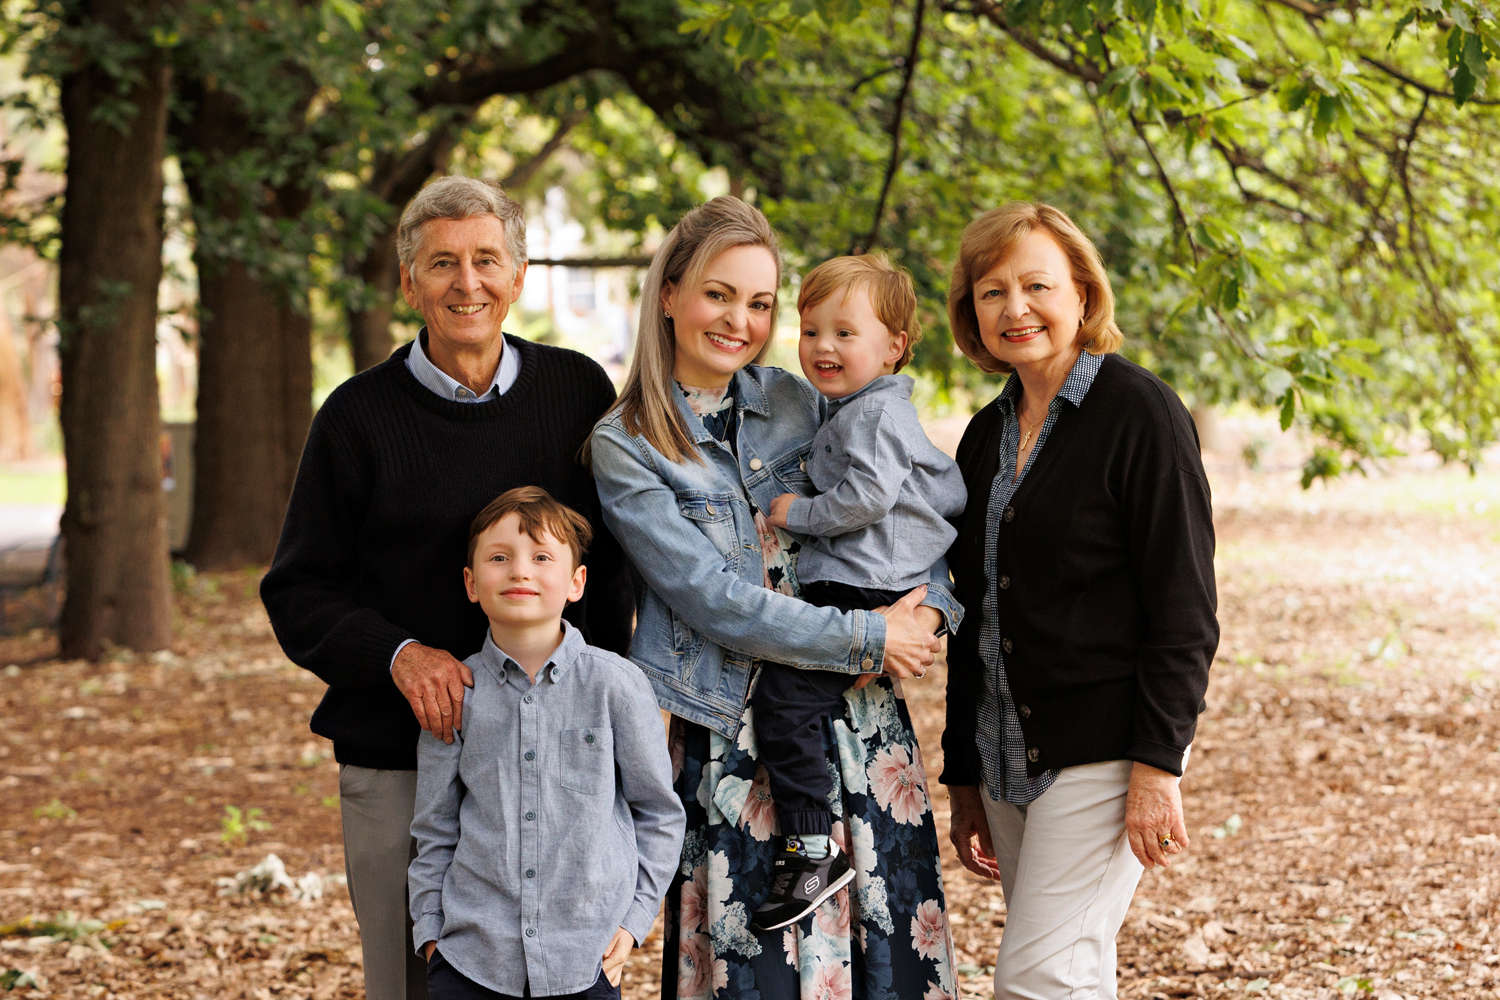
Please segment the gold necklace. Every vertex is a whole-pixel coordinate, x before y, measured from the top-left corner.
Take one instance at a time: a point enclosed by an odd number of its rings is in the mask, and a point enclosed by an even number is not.
[[[1032,435],[1036,429],[1035,422],[1031,430],[1023,430],[1023,434],[1020,443],[1020,448],[1024,450],[1030,440]],[[1020,426],[1020,415],[1018,411],[1017,418]]]

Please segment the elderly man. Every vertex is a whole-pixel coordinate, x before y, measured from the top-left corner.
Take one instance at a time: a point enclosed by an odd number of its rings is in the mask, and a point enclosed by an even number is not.
[[[373,1000],[427,998],[425,969],[412,947],[406,893],[419,726],[450,742],[462,724],[464,692],[473,677],[460,661],[481,648],[487,618],[466,596],[462,574],[469,521],[494,497],[516,486],[539,485],[590,519],[595,533],[586,594],[565,616],[595,644],[624,654],[628,645],[632,600],[621,554],[600,518],[595,484],[577,456],[595,421],[613,403],[614,389],[599,365],[580,354],[503,335],[502,322],[522,289],[527,264],[522,208],[491,182],[448,176],[427,186],[404,211],[397,236],[403,295],[427,324],[414,342],[340,386],[323,405],[311,426],[274,562],[262,585],[262,597],[285,654],[331,685],[312,719],[312,731],[331,739],[340,769],[340,798],[348,883],[361,935],[367,996]]]

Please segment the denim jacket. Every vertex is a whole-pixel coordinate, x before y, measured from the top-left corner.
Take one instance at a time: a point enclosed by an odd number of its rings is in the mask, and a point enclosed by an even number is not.
[[[748,497],[764,512],[779,494],[815,495],[806,468],[812,440],[821,422],[825,401],[806,382],[780,369],[751,366],[736,373],[732,389],[738,414],[736,450],[714,440],[678,393],[674,395],[689,436],[698,446],[704,461],[669,462],[641,436],[627,433],[618,409],[601,421],[591,439],[592,463],[605,521],[644,581],[630,656],[650,678],[661,708],[733,739],[737,734],[757,660],[852,674],[884,670],[885,619],[877,613],[816,607],[765,588],[761,549]],[[963,611],[952,596],[946,561],[933,566],[925,603],[941,612],[950,632],[958,627]]]

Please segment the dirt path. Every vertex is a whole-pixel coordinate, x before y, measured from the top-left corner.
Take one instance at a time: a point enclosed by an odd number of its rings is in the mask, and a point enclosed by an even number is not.
[[[1223,641],[1184,792],[1194,846],[1186,862],[1144,879],[1119,942],[1123,996],[1495,997],[1500,969],[1500,633],[1500,488],[1495,477],[1471,481],[1451,473],[1412,475],[1302,495],[1288,487],[1288,473],[1245,476],[1222,469],[1215,479]],[[335,764],[305,726],[322,684],[284,661],[255,599],[253,575],[195,580],[180,595],[180,636],[169,655],[122,657],[100,667],[49,660],[50,637],[0,640],[3,734],[0,739],[0,978],[34,972],[52,997],[361,997],[358,942],[341,872]],[[950,905],[966,995],[984,995],[1005,912],[998,889],[961,871],[945,846]],[[216,881],[253,867],[273,852],[295,880],[318,873],[324,894],[308,901],[221,889]],[[939,771],[942,681],[907,688],[931,775]],[[655,939],[630,968],[627,997],[656,997]],[[935,786],[935,807],[945,827],[946,798]],[[56,926],[15,927],[29,916]]]

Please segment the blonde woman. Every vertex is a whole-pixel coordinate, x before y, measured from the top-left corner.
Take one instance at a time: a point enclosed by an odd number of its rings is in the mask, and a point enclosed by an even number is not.
[[[970,611],[950,648],[944,774],[952,806],[951,836],[964,866],[1001,883],[1009,910],[995,965],[996,998],[1116,997],[1115,938],[1143,870],[1166,864],[1189,843],[1178,790],[1217,643],[1211,502],[1192,419],[1176,394],[1157,377],[1114,354],[1121,342],[1109,281],[1097,250],[1065,214],[1051,206],[1013,203],[976,218],[964,231],[950,289],[949,313],[957,345],[985,372],[1012,374],[998,398],[975,415],[956,454],[971,499],[950,554],[959,597]]]
[[[788,1000],[953,996],[954,981],[935,830],[915,734],[890,678],[920,677],[934,660],[937,628],[956,611],[940,564],[930,586],[916,589],[884,612],[825,609],[797,600],[796,537],[768,525],[764,514],[779,494],[812,492],[804,464],[823,409],[822,397],[797,376],[756,364],[769,345],[782,273],[777,241],[759,210],[725,196],[689,212],[671,232],[654,259],[643,293],[636,354],[620,400],[591,437],[592,462],[605,519],[644,580],[630,657],[644,669],[671,721],[674,784],[688,814],[682,863],[667,896],[663,997],[717,996]],[[757,757],[746,703],[758,661],[879,678],[848,695],[823,732],[824,760],[837,775],[832,839],[856,870],[856,880],[794,926],[756,936],[750,918],[772,890],[776,816]]]

